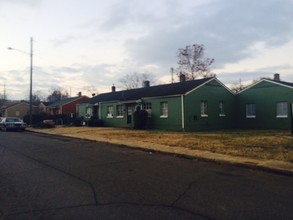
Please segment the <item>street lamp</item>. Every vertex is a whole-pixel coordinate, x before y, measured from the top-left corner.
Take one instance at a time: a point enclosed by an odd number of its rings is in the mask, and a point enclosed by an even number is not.
[[[30,56],[30,95],[29,100],[30,98],[29,103],[29,121],[31,126],[32,124],[32,83],[33,67],[33,39],[31,36],[30,41],[30,53],[17,49],[10,47],[7,48],[10,50],[14,50],[19,52],[24,53]]]

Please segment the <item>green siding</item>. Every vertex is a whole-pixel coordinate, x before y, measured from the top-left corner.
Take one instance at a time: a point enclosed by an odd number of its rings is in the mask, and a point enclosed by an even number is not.
[[[77,117],[85,117],[86,113],[86,109],[88,104],[77,104]]]
[[[117,105],[120,105],[116,102],[108,102],[106,103],[102,103],[101,106],[101,118],[103,121],[105,126],[112,127],[127,127],[127,118],[126,105],[124,105],[125,109],[122,117],[117,117]],[[109,106],[113,106],[113,117],[111,118],[107,117],[107,107]]]
[[[240,128],[266,129],[290,129],[291,125],[290,109],[289,106],[293,101],[293,89],[280,85],[271,82],[263,81],[258,84],[238,94],[236,98],[238,116],[237,119],[237,126]],[[288,118],[276,118],[276,106],[277,102],[288,102]],[[256,106],[256,118],[246,118],[246,104],[250,103],[254,103]]]
[[[193,131],[217,129],[234,128],[235,100],[235,96],[228,90],[215,80],[213,80],[208,83],[183,96],[181,95],[165,97],[147,98],[143,98],[142,103],[133,103],[132,105],[127,104],[133,108],[132,112],[134,112],[136,106],[140,106],[144,103],[150,103],[152,108],[151,111],[151,116],[148,122],[148,128],[153,129],[176,131]],[[119,127],[133,127],[133,116],[131,124],[127,124],[127,115],[126,104],[125,107],[125,111],[123,117],[117,117],[116,113],[117,104],[120,103],[114,102],[101,103],[101,118],[104,122],[104,126]],[[208,103],[208,117],[201,117],[200,110],[200,104],[202,100],[206,100]],[[168,117],[161,117],[160,112],[160,105],[163,101],[168,103]],[[113,106],[114,110],[113,118],[107,118],[107,106]],[[220,100],[224,103],[224,108],[225,116],[220,116],[219,105]],[[183,129],[182,116],[182,98],[184,105],[184,127]]]
[[[184,100],[185,108],[184,106],[185,114],[185,130],[188,131],[208,130],[219,129],[224,129],[233,128],[234,126],[235,110],[234,112],[235,100],[235,96],[216,81],[214,80],[210,82],[195,90],[186,96],[185,96]],[[201,105],[201,101],[207,101],[208,105],[208,117],[201,117],[201,111],[200,107]],[[220,116],[219,103],[221,100],[224,104],[224,110],[225,116]]]
[[[152,112],[150,120],[150,128],[157,129],[165,130],[178,131],[182,131],[181,109],[181,100],[180,96],[175,96],[173,97],[158,98],[150,99],[146,99],[146,102],[148,102],[152,104]],[[161,117],[160,114],[160,103],[163,102],[167,102],[168,104],[168,117]]]

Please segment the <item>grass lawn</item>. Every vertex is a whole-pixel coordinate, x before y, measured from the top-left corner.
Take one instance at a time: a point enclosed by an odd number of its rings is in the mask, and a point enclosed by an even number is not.
[[[42,129],[42,131],[46,133],[57,134],[100,141],[109,141],[113,143],[126,144],[130,143],[133,144],[154,146],[154,149],[166,146],[181,149],[191,149],[231,155],[266,160],[277,160],[289,162],[293,162],[293,137],[289,131],[246,130],[232,130],[220,131],[198,132],[178,132],[156,131],[150,131],[114,128],[72,127],[58,127],[51,129]]]

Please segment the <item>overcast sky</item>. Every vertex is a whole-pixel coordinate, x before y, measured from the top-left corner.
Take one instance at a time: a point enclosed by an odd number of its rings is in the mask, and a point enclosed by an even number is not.
[[[273,73],[280,73],[281,80],[293,82],[293,0],[147,0],[109,0],[105,1],[97,0],[0,0],[0,93],[4,92],[4,84],[9,99],[27,99],[29,91],[29,73],[30,57],[26,54],[6,49],[12,47],[30,53],[30,36],[34,39],[33,48],[34,54],[33,91],[40,91],[46,97],[53,88],[62,88],[74,96],[81,90],[84,94],[90,94],[87,88],[96,88],[99,93],[109,92],[113,83],[119,91],[119,79],[127,74],[135,72],[142,73],[151,73],[155,76],[158,83],[169,83],[171,80],[170,67],[177,68],[177,49],[195,43],[205,45],[205,57],[216,59],[211,69],[217,76],[219,80],[228,85],[241,81],[244,82],[262,77],[273,77]]]

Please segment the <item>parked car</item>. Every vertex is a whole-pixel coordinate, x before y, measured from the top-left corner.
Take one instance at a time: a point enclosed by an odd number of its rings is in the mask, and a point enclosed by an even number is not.
[[[19,118],[15,117],[2,117],[0,123],[0,129],[4,131],[11,130],[19,130],[24,131],[26,129],[27,125],[27,124],[23,122],[24,121]]]

